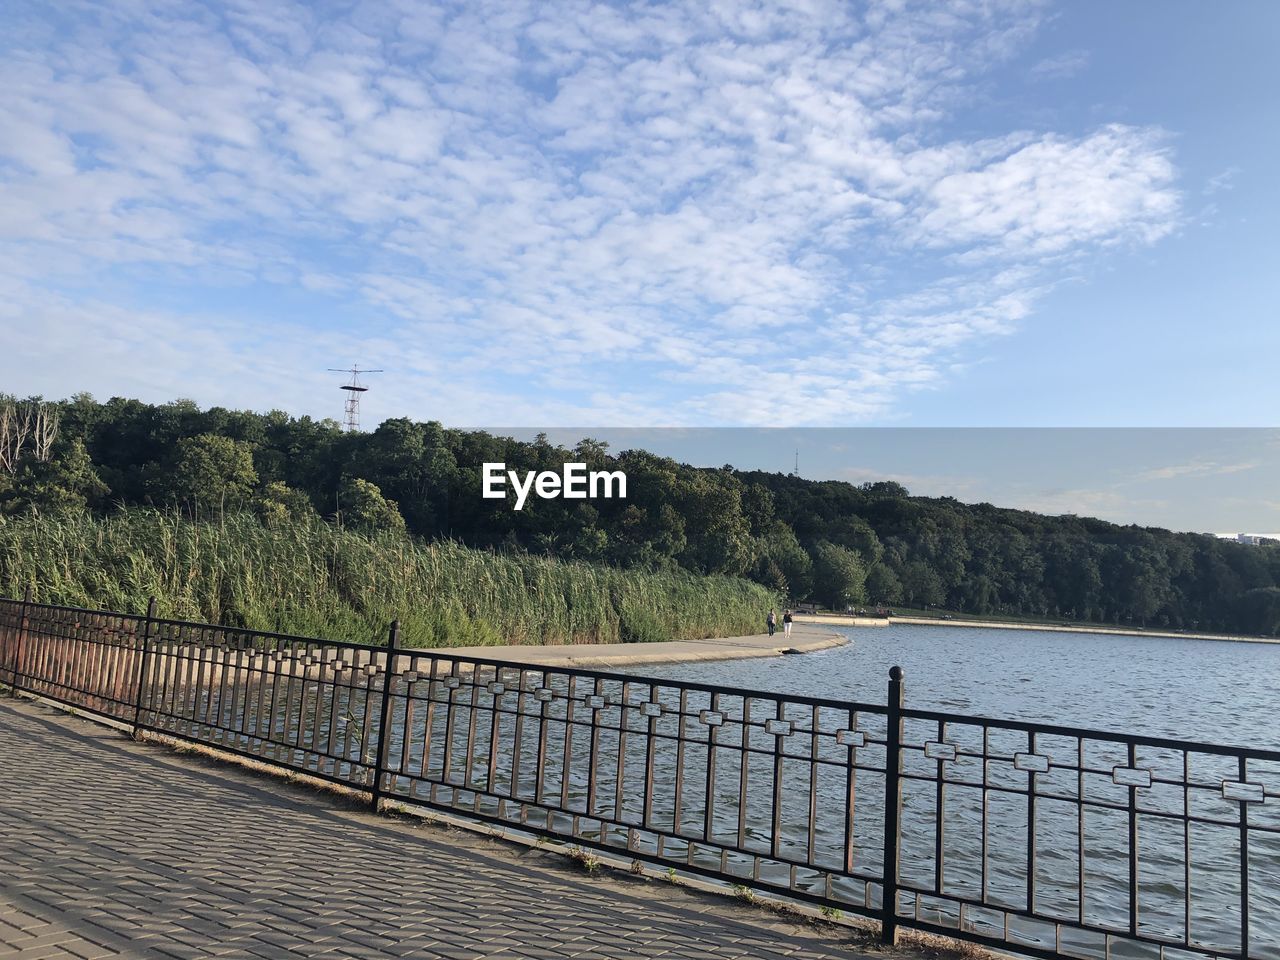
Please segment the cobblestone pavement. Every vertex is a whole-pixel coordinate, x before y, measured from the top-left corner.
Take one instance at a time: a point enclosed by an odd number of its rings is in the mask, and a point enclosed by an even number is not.
[[[731,958],[816,960],[868,956],[844,933],[715,896],[621,875],[587,875],[558,855],[404,817],[375,817],[342,796],[155,743],[135,743],[116,730],[27,701],[0,698],[0,957],[36,958],[161,957],[383,957],[620,960],[624,958]]]

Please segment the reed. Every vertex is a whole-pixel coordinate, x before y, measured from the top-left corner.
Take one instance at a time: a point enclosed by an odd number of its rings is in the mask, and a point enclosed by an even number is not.
[[[122,611],[141,611],[155,594],[161,616],[336,639],[380,643],[390,619],[400,618],[403,642],[412,646],[578,643],[687,639],[758,632],[765,611],[778,600],[763,587],[732,577],[701,577],[682,571],[643,572],[522,554],[492,553],[449,542],[426,543],[394,534],[366,536],[319,521],[267,528],[252,515],[232,515],[215,522],[193,522],[150,510],[132,509],[104,517],[77,515],[0,520],[0,594],[17,598],[29,584],[37,601]]]

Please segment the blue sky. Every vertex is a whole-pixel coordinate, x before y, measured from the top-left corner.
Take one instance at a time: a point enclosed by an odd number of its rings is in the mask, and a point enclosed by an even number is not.
[[[893,479],[916,495],[953,497],[967,503],[986,502],[1053,515],[1069,514],[1197,533],[1256,533],[1280,538],[1280,498],[1275,480],[1280,474],[1280,428],[905,428],[865,427],[861,428],[681,429],[612,428],[548,430],[550,440],[571,448],[585,434],[607,441],[614,450],[645,449],[695,464],[791,473],[798,460],[801,477],[862,483]],[[531,440],[534,430],[498,430]]]
[[[1280,396],[1280,274],[1276,241],[1280,4],[1173,2],[744,3],[341,3],[16,2],[0,15],[0,383],[11,393],[123,395],[340,416],[342,399],[328,366],[386,367],[365,400],[365,423],[401,415],[458,425],[891,426],[1275,425]]]

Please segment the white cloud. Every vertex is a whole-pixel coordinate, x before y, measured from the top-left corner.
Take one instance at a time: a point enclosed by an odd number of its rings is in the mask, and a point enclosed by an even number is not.
[[[1133,481],[1144,482],[1194,477],[1223,476],[1253,470],[1261,464],[1257,461],[1223,463],[1197,458],[1187,462],[1174,464],[1142,471],[1133,476]]]
[[[1240,167],[1232,165],[1222,171],[1208,180],[1203,190],[1204,195],[1212,195],[1219,192],[1232,190],[1235,186],[1235,178],[1242,172]]]
[[[1031,67],[1030,74],[1033,79],[1039,81],[1050,81],[1068,79],[1080,73],[1089,66],[1090,58],[1088,52],[1083,50],[1071,50],[1039,61]]]
[[[206,402],[245,402],[244,384],[269,372],[301,410],[316,407],[298,364],[351,355],[385,366],[418,356],[399,377],[451,374],[450,390],[401,390],[402,411],[464,423],[558,418],[639,423],[844,423],[887,415],[905,391],[938,387],[964,347],[1010,331],[1026,317],[1063,259],[1119,243],[1150,244],[1172,229],[1179,211],[1172,158],[1160,131],[1115,125],[1084,133],[1013,131],[979,140],[938,139],[936,122],[963,108],[968,83],[1025,43],[1039,20],[1037,3],[875,4],[862,16],[842,2],[667,4],[629,7],[501,2],[432,6],[393,1],[330,17],[303,3],[236,3],[219,12],[138,1],[79,13],[65,30],[32,6],[23,44],[0,64],[0,200],[15,323],[59,330],[78,361],[61,367],[29,341],[0,360],[0,372],[15,383],[48,365],[38,382],[137,393],[141,377],[124,369],[109,378],[90,358],[125,337],[113,324],[127,325],[145,341],[167,338],[165,370],[215,363],[221,375],[199,381]],[[141,294],[156,282],[207,287],[306,291],[336,316],[359,316],[358,335],[343,334],[332,315],[319,333],[248,305],[248,316],[193,304],[184,346],[181,305],[158,309]],[[156,371],[167,389],[190,394],[189,377]],[[554,386],[540,397],[518,380]]]

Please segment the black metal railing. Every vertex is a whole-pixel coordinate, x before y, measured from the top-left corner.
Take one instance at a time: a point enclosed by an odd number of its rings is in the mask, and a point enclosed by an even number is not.
[[[880,920],[888,941],[903,926],[1048,957],[1205,957],[1256,960],[1280,959],[1280,753],[917,710],[904,705],[901,671],[892,673],[884,706],[399,648],[395,624],[384,647],[301,638],[161,618],[0,600],[0,678],[10,685],[111,719],[369,791],[375,808],[385,799],[429,807]]]

